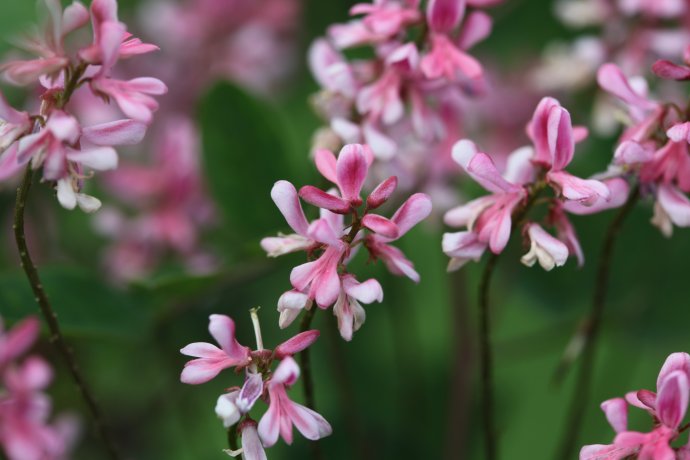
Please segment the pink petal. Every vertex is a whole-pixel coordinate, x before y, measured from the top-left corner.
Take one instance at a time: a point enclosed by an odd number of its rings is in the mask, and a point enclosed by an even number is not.
[[[257,431],[257,427],[253,424],[245,424],[242,430],[242,440],[243,460],[267,460],[267,457]]]
[[[486,249],[487,245],[479,241],[476,233],[469,231],[461,231],[463,232],[447,233],[443,233],[442,246],[443,252],[450,257],[470,260],[479,261]]]
[[[269,384],[272,386],[277,385],[293,385],[299,377],[300,373],[300,368],[294,359],[290,356],[286,356],[281,360],[279,365],[275,370],[272,376]]]
[[[217,376],[222,370],[233,366],[233,364],[227,360],[208,360],[203,358],[190,361],[185,365],[180,378],[182,383],[195,385],[205,383]]]
[[[28,155],[24,155],[24,163],[19,162],[18,153],[19,150],[17,142],[0,155],[0,181],[1,181],[14,176],[21,171],[26,163],[25,162],[30,160],[32,153],[27,151]]]
[[[326,149],[318,149],[315,153],[315,163],[318,170],[324,177],[336,185],[338,182],[336,171],[336,167],[337,161],[335,155],[330,151]]]
[[[672,372],[666,376],[664,380],[657,396],[657,413],[660,420],[663,424],[672,429],[677,429],[684,417],[687,409],[690,390],[690,386],[686,372],[678,370]]]
[[[201,342],[197,342],[188,345],[181,349],[180,352],[185,355],[189,356],[203,358],[220,359],[226,357],[225,353],[220,349],[214,345],[207,343]]]
[[[432,202],[428,195],[421,193],[416,193],[409,197],[400,207],[395,213],[391,219],[392,222],[397,225],[399,232],[399,236],[406,234],[409,230],[420,222],[428,217],[432,210]]]
[[[68,59],[63,57],[53,57],[51,58],[39,59],[27,61],[13,61],[0,65],[0,72],[4,72],[8,81],[13,84],[18,85],[26,85],[34,83],[42,76],[55,74],[61,70],[69,64]]]
[[[506,181],[500,174],[489,156],[483,153],[476,153],[476,147],[470,141],[462,140],[454,145],[452,152],[453,159],[464,168],[469,175],[477,182],[488,191],[494,193],[515,191],[519,187]]]
[[[623,73],[615,64],[608,63],[603,65],[598,71],[597,78],[599,85],[608,92],[616,96],[623,101],[632,106],[647,110],[652,110],[658,105],[644,97],[634,90],[626,76]]]
[[[677,142],[690,142],[690,122],[675,124],[674,126],[667,130],[667,135],[672,141]]]
[[[496,215],[496,222],[490,234],[489,241],[489,249],[495,254],[501,253],[507,244],[509,239],[512,227],[512,208],[507,208]]]
[[[368,209],[375,209],[377,208],[387,201],[394,192],[398,184],[398,180],[396,176],[391,176],[378,185],[367,198],[366,203]]]
[[[527,232],[532,244],[530,251],[520,260],[526,265],[532,266],[537,260],[545,270],[549,271],[555,267],[560,267],[566,263],[569,251],[565,244],[545,231],[540,225],[533,223],[528,226]]]
[[[391,239],[398,239],[400,232],[396,224],[384,217],[374,214],[366,214],[361,221],[362,225],[376,233]]]
[[[302,351],[312,345],[318,338],[321,333],[317,330],[309,330],[296,335],[276,347],[274,353],[277,359],[282,359],[288,356],[294,355]]]
[[[547,133],[549,147],[552,157],[552,169],[557,171],[563,169],[571,162],[574,152],[574,142],[572,129],[572,125],[569,112],[561,107],[554,107],[549,114]]]
[[[385,244],[380,244],[376,246],[376,256],[380,258],[385,263],[388,270],[395,275],[405,276],[416,282],[420,282],[420,276],[414,269],[413,263],[405,257],[404,253],[398,248]]]
[[[601,196],[597,197],[593,203],[586,205],[576,201],[567,201],[563,203],[563,208],[571,214],[582,215],[588,215],[600,212],[605,210],[617,208],[623,205],[627,200],[629,194],[630,188],[626,180],[619,178],[614,178],[603,181],[609,191],[609,199],[607,200]]]
[[[79,137],[81,131],[79,122],[73,116],[61,111],[55,111],[50,117],[46,125],[46,129],[50,131],[56,138],[69,144],[75,144]]]
[[[679,227],[690,227],[690,200],[682,193],[672,185],[663,184],[659,186],[657,193],[657,199],[659,204],[668,215],[672,222]]]
[[[430,27],[434,32],[445,33],[449,33],[459,25],[464,15],[466,4],[466,0],[430,0],[427,7],[427,20]]]
[[[653,72],[661,78],[675,80],[679,81],[690,80],[690,67],[677,65],[667,60],[657,60],[652,67]]]
[[[628,140],[622,142],[617,148],[614,154],[614,160],[616,164],[629,165],[639,163],[645,163],[654,159],[654,149],[633,140]]]
[[[658,391],[659,391],[666,377],[671,373],[678,370],[685,372],[690,379],[690,356],[688,353],[680,352],[676,352],[667,357],[659,373],[656,386]]]
[[[75,0],[72,4],[65,8],[62,19],[62,37],[63,37],[87,24],[90,18],[89,13],[85,6]]]
[[[17,324],[3,338],[0,334],[0,367],[5,363],[22,355],[33,345],[37,338],[40,331],[40,323],[36,317],[30,317]]]
[[[306,236],[309,225],[302,209],[297,192],[294,186],[289,182],[282,180],[275,183],[271,191],[271,197],[278,208],[285,218],[289,226],[299,235]]]
[[[627,430],[627,423],[628,413],[626,400],[622,398],[613,398],[602,403],[601,408],[604,412],[609,423],[617,433],[619,433]]]
[[[493,24],[492,18],[487,14],[481,11],[475,11],[468,15],[464,23],[457,43],[460,48],[466,50],[471,48],[488,37],[491,33]]]
[[[299,432],[306,438],[313,441],[326,437],[332,433],[332,429],[329,423],[318,413],[308,408],[296,403],[290,401],[286,408],[288,415]]]
[[[272,447],[278,440],[281,421],[281,415],[280,400],[275,394],[276,392],[269,386],[270,401],[269,408],[267,411],[262,417],[258,425],[258,433],[265,447]]]
[[[309,226],[307,233],[308,237],[320,243],[326,244],[330,246],[344,250],[344,243],[334,231],[326,219],[318,219]]]
[[[313,186],[308,185],[301,188],[299,192],[300,197],[307,202],[315,206],[326,209],[339,214],[348,214],[352,208],[348,201],[325,192]]]
[[[108,72],[116,63],[119,56],[120,46],[125,36],[126,28],[124,24],[113,21],[107,21],[101,25],[99,39],[98,47],[100,51],[100,62],[102,66],[101,72]]]
[[[82,139],[94,145],[107,146],[134,145],[139,143],[143,138],[147,129],[147,125],[137,121],[128,119],[124,119],[83,128],[82,133]]]
[[[608,187],[601,181],[581,179],[563,171],[550,171],[547,175],[547,179],[566,200],[577,201],[586,206],[592,206],[598,199],[602,199],[606,200],[610,199],[611,193]]]
[[[241,364],[249,358],[249,352],[247,348],[240,345],[235,338],[235,325],[232,319],[225,315],[212,314],[209,318],[209,332],[227,355],[233,360],[237,360],[237,364]]]
[[[244,383],[236,399],[235,403],[240,412],[246,414],[251,410],[254,404],[263,393],[263,377],[261,373],[256,373],[248,372]]]
[[[369,304],[375,301],[379,302],[383,302],[383,291],[379,282],[373,278],[359,284],[353,277],[347,277],[343,279],[343,287],[347,295],[365,304]]]
[[[112,147],[99,147],[77,151],[71,151],[66,155],[69,160],[83,165],[94,170],[100,171],[113,170],[117,168],[118,162],[117,152]]]
[[[11,106],[2,93],[0,93],[0,120],[10,124],[21,125],[25,125],[30,126],[30,121],[29,117],[27,113],[18,111]]]
[[[560,103],[554,98],[546,97],[541,100],[536,109],[530,122],[527,127],[527,132],[535,147],[535,152],[534,161],[544,166],[551,166],[552,162],[552,156],[549,137],[549,119],[554,108],[560,108]]]
[[[343,198],[357,206],[361,203],[360,192],[367,175],[369,166],[367,161],[367,157],[364,151],[367,147],[360,144],[351,144],[343,147],[337,160],[336,169],[337,181]]]
[[[141,77],[127,81],[127,86],[130,91],[134,91],[154,95],[163,95],[167,93],[167,87],[160,79],[149,77]]]

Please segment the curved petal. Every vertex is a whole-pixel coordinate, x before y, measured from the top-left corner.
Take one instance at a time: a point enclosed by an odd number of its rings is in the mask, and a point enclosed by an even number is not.
[[[622,398],[614,398],[603,402],[600,407],[604,412],[609,423],[613,428],[616,433],[627,431],[627,421],[628,415],[627,402]]]
[[[392,216],[391,221],[398,227],[399,233],[399,237],[407,233],[410,229],[429,216],[432,210],[432,203],[430,197],[423,193],[416,193],[409,197]]]
[[[275,183],[271,191],[271,198],[285,218],[289,226],[299,235],[306,236],[309,225],[299,201],[298,193],[293,185],[287,181],[282,180]]]
[[[129,119],[125,119],[96,125],[84,128],[82,132],[82,139],[87,141],[92,144],[102,146],[134,145],[140,143],[143,139],[146,133],[147,125],[137,121]]]
[[[276,347],[274,351],[275,356],[280,359],[297,354],[312,345],[318,338],[321,333],[317,330],[309,330],[296,335]]]
[[[387,218],[374,214],[367,214],[362,218],[361,222],[363,226],[376,233],[387,238],[394,239],[398,238],[400,233],[397,225]]]
[[[361,204],[360,192],[367,175],[369,166],[367,161],[367,157],[363,151],[369,147],[359,144],[351,144],[343,147],[337,160],[336,169],[337,183],[341,192],[342,198],[357,205]]]
[[[674,430],[678,428],[684,417],[687,409],[690,390],[687,373],[679,370],[672,372],[666,376],[664,380],[657,396],[657,414],[661,422],[668,427]]]
[[[225,315],[214,314],[210,315],[209,328],[210,333],[228,356],[230,358],[237,361],[236,365],[242,363],[248,359],[249,355],[249,350],[239,344],[235,338],[235,325],[233,320],[229,317]]]
[[[341,198],[323,191],[313,186],[308,185],[302,187],[299,192],[300,197],[307,202],[315,206],[326,209],[339,214],[346,214],[350,212],[351,206],[349,202]]]

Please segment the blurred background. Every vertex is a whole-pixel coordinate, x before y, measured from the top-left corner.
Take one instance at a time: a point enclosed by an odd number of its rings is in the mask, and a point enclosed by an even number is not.
[[[147,66],[171,87],[145,143],[122,153],[124,172],[93,181],[105,206],[97,217],[60,209],[47,186],[34,189],[28,209],[29,241],[60,320],[128,458],[181,460],[224,458],[227,436],[213,409],[218,395],[241,380],[228,371],[208,384],[192,387],[178,382],[185,359],[178,350],[189,342],[208,341],[208,314],[221,313],[235,318],[240,343],[253,344],[249,309],[259,305],[265,344],[272,347],[294,334],[296,325],[281,332],[277,325],[276,301],[289,286],[289,269],[302,262],[301,254],[268,260],[258,245],[262,237],[289,230],[268,196],[276,179],[287,179],[299,186],[320,181],[309,157],[314,132],[323,124],[310,108],[310,96],[318,90],[306,65],[307,46],[333,23],[346,22],[350,0],[238,0],[202,28],[194,0],[120,0],[120,16],[137,35],[163,48]],[[482,264],[472,264],[449,276],[439,242],[444,229],[438,214],[398,242],[423,278],[419,285],[390,275],[380,266],[355,262],[360,279],[376,275],[385,290],[385,301],[367,307],[367,321],[349,344],[340,339],[331,311],[319,312],[314,324],[323,334],[313,349],[317,409],[334,427],[333,435],[319,442],[328,459],[419,458],[482,458],[475,339],[476,293]],[[599,246],[613,211],[594,216],[573,218],[587,261],[581,270],[572,262],[550,273],[518,263],[523,249],[515,240],[501,259],[492,292],[495,321],[497,411],[504,459],[553,458],[565,425],[574,371],[559,385],[552,379],[565,347],[589,307]],[[690,301],[686,284],[690,234],[680,228],[669,240],[650,224],[651,203],[642,203],[627,222],[617,244],[604,326],[591,398],[580,444],[609,443],[614,436],[599,408],[600,402],[634,389],[653,388],[658,370],[669,352],[690,351]],[[494,32],[474,53],[499,77],[494,85],[499,92],[524,90],[528,109],[502,112],[508,123],[522,128],[541,94],[559,96],[577,124],[590,124],[597,93],[591,72],[566,89],[540,84],[535,73],[555,49],[598,29],[571,29],[557,19],[553,2],[546,0],[509,0],[488,12],[495,19]],[[0,184],[0,314],[9,324],[38,311],[19,267],[11,233],[14,183]],[[50,392],[57,411],[82,413],[83,433],[74,459],[102,458],[82,403],[60,359],[45,339],[35,350],[54,362],[57,375]],[[37,21],[34,2],[2,0],[0,26],[2,55],[12,52],[8,41]],[[604,169],[611,159],[616,133],[594,134],[578,150],[573,171],[586,176]],[[298,435],[291,448],[280,442],[267,452],[271,459],[308,458],[308,443]],[[476,196],[478,188],[460,179],[455,200]],[[31,95],[3,86],[9,99],[19,104]],[[165,235],[161,221],[178,223],[184,234]],[[513,148],[528,143],[520,128],[508,142]],[[643,428],[647,418],[637,413],[630,426]],[[174,191],[156,181],[161,176],[172,178]],[[290,394],[301,401],[299,385]]]

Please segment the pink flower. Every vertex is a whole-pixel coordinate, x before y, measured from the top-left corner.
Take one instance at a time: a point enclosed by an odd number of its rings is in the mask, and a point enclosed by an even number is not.
[[[40,324],[37,318],[30,317],[15,325],[10,331],[3,331],[2,319],[0,317],[0,372],[11,362],[15,360],[27,352],[37,339],[40,331]]]
[[[207,382],[215,377],[223,370],[230,367],[241,367],[248,364],[250,357],[249,348],[240,345],[235,338],[235,326],[233,320],[226,315],[210,315],[209,331],[221,348],[208,343],[193,343],[180,350],[182,354],[198,358],[186,363],[181,376],[181,382],[189,384],[199,384]]]
[[[368,304],[375,301],[382,302],[383,298],[383,291],[378,281],[374,279],[370,279],[362,283],[357,282],[353,275],[346,275],[342,277],[342,286],[340,294],[333,308],[333,314],[338,318],[338,328],[343,339],[350,341],[354,332],[360,328],[366,319],[366,314],[360,303]]]
[[[292,426],[294,425],[303,436],[310,440],[317,440],[331,434],[332,429],[329,423],[320,415],[314,411],[290,400],[287,394],[287,388],[293,385],[299,376],[300,369],[294,359],[286,357],[276,369],[267,385],[270,402],[268,410],[261,419],[258,425],[258,433],[265,447],[271,447],[277,442],[279,435],[289,445],[293,441]]]
[[[579,457],[583,460],[601,458],[622,459],[632,454],[636,454],[641,458],[656,460],[676,459],[676,453],[671,444],[679,435],[679,429],[686,412],[690,396],[690,355],[683,353],[673,353],[666,360],[660,371],[657,381],[657,393],[646,390],[628,393],[625,399],[618,398],[604,402],[602,408],[617,434],[613,444],[609,446],[584,446]],[[627,408],[626,401],[630,405],[646,410],[654,418],[655,426],[649,433],[627,431]],[[602,457],[605,453],[609,457]]]
[[[0,154],[15,142],[18,138],[27,133],[31,130],[32,124],[30,117],[26,112],[20,112],[11,107],[1,92],[0,95]]]
[[[544,270],[549,271],[555,267],[559,267],[565,264],[569,253],[569,249],[564,243],[547,233],[542,227],[537,224],[532,223],[527,226],[527,232],[530,242],[530,250],[521,258],[521,262],[531,268],[537,260]]]
[[[512,215],[515,209],[527,196],[527,192],[522,184],[509,182],[500,174],[489,156],[477,151],[477,147],[469,140],[461,140],[453,147],[453,157],[457,163],[461,165],[470,176],[493,195],[478,199],[448,212],[445,217],[445,223],[454,226],[466,226],[475,236],[464,233],[444,234],[443,251],[457,261],[452,262],[453,268],[458,268],[467,260],[477,259],[487,246],[496,254],[501,253],[507,244],[512,228]]]
[[[267,460],[266,454],[257,430],[257,424],[253,420],[249,420],[240,427],[241,435],[242,455],[244,460]]]

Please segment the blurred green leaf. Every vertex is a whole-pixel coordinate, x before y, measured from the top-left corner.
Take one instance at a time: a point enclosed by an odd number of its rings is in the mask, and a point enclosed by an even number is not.
[[[210,188],[228,224],[244,241],[273,233],[285,225],[281,215],[275,208],[270,197],[270,190],[278,179],[291,177],[288,156],[288,143],[282,120],[276,109],[267,103],[251,96],[237,87],[226,83],[217,85],[206,97],[201,106],[201,120],[204,151],[204,164]]]
[[[151,321],[149,312],[140,298],[111,288],[103,284],[98,273],[88,272],[76,269],[52,268],[39,270],[46,291],[66,336],[90,337],[129,340],[142,339],[148,334]],[[15,321],[23,318],[30,314],[39,314],[38,307],[34,300],[27,280],[19,273],[7,273],[0,277],[0,316],[10,321]]]

